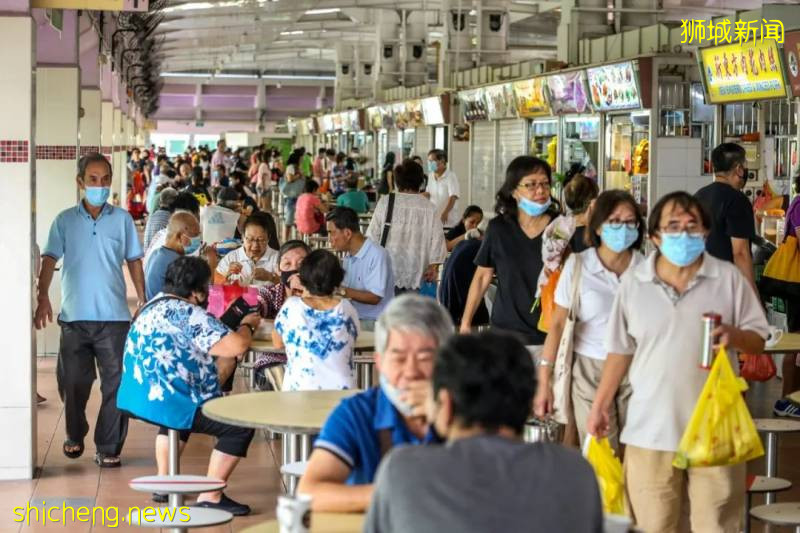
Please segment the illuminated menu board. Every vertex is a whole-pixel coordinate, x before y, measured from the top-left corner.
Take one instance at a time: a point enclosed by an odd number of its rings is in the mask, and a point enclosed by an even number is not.
[[[641,103],[637,73],[633,61],[626,62],[590,68],[586,70],[587,78],[592,105],[596,111],[606,111],[636,109],[641,107]]]

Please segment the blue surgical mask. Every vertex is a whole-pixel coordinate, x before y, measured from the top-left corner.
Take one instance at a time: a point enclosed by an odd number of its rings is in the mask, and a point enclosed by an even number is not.
[[[551,200],[550,198],[544,203],[540,203],[529,200],[521,196],[518,202],[519,208],[524,212],[530,216],[539,216],[546,212],[551,204]]]
[[[617,228],[612,227],[609,223],[602,224],[601,235],[602,242],[605,246],[616,253],[620,253],[632,246],[639,236],[638,229],[630,229],[624,224]]]
[[[400,399],[401,391],[396,387],[390,383],[383,373],[379,373],[379,383],[382,391],[396,409],[404,416],[411,416],[413,412],[412,406]]]
[[[679,267],[685,267],[693,263],[705,250],[705,239],[703,234],[690,234],[684,231],[680,233],[662,233],[661,238],[662,241],[659,249],[668,261]]]
[[[190,255],[198,250],[201,245],[202,241],[202,235],[197,235],[199,236],[190,239],[190,243],[184,247],[184,255]]]
[[[437,163],[435,161],[431,161],[429,160],[427,164],[428,170],[431,174],[437,171],[438,167]]]
[[[110,187],[85,187],[85,198],[89,204],[95,207],[101,207],[106,203],[110,195]]]
[[[220,175],[220,172],[216,170],[212,171],[212,177],[215,179],[219,179]]]

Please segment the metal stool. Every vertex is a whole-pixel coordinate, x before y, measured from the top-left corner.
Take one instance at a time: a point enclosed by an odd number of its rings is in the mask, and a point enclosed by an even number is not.
[[[304,475],[308,462],[306,461],[297,461],[282,465],[280,469],[280,473],[287,478],[293,480],[292,487],[292,494],[296,488],[296,484],[300,477]]]
[[[778,456],[778,433],[800,432],[800,421],[796,420],[773,418],[754,419],[756,429],[760,432],[766,434],[766,477],[776,477],[778,473],[778,468],[777,464]],[[766,492],[766,503],[769,504],[776,502],[774,492]]]
[[[751,510],[750,514],[754,517],[770,525],[785,526],[793,527],[796,533],[800,533],[800,502],[786,502],[788,503],[769,504],[756,507]]]
[[[752,494],[774,493],[789,490],[792,486],[791,482],[782,478],[761,476],[755,476],[753,481],[747,489],[746,500],[744,531],[746,533],[751,532],[750,514],[752,503]]]

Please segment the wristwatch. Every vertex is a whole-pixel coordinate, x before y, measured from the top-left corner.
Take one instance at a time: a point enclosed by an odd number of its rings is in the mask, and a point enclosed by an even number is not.
[[[246,327],[250,330],[251,334],[251,337],[254,336],[256,330],[253,326],[249,324],[244,323],[239,326],[241,327]]]
[[[346,288],[344,287],[340,287],[337,294],[341,297],[343,298],[346,297]]]
[[[537,362],[537,366],[542,367],[548,367],[553,368],[554,366],[554,362],[548,360],[543,358],[539,358]]]

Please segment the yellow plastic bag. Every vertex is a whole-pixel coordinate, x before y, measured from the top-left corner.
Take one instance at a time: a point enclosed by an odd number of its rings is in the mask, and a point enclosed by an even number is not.
[[[622,465],[611,447],[607,438],[596,439],[594,436],[588,435],[583,450],[584,455],[595,471],[603,503],[604,512],[608,514],[625,515],[624,496],[624,483]]]
[[[732,465],[751,460],[764,454],[762,443],[741,393],[747,389],[746,382],[735,375],[725,349],[721,348],[712,366],[691,418],[679,444],[673,464],[677,468]]]

